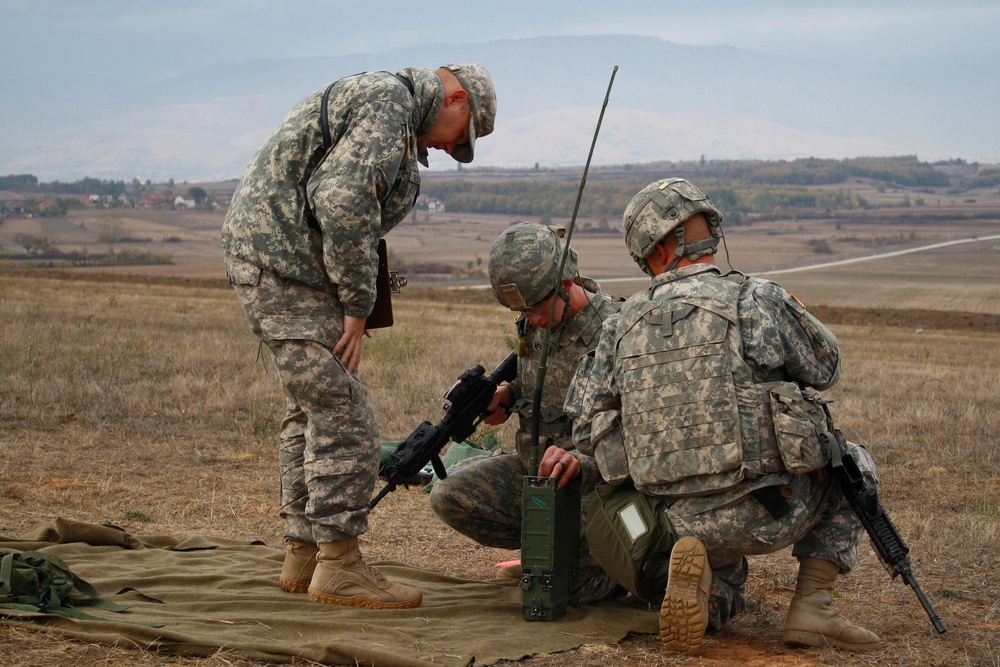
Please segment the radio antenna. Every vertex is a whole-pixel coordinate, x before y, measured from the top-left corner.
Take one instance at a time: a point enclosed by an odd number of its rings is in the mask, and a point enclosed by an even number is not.
[[[552,324],[559,299],[558,295],[552,301],[542,346],[532,403],[532,420],[529,476],[537,476],[540,455],[539,450],[539,436],[541,401],[551,337]],[[568,255],[569,248],[593,154],[618,67],[616,64],[613,69],[594,134],[578,191],[571,219],[566,232],[559,269],[556,275],[557,282],[553,294],[557,295]],[[563,318],[569,313],[564,313]]]

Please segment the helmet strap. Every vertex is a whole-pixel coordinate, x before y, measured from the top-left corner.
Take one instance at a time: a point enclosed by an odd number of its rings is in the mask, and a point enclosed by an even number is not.
[[[685,244],[685,233],[683,224],[678,225],[673,231],[678,241],[678,245],[675,251],[675,256],[667,266],[668,271],[674,269],[683,257],[687,257],[691,262],[705,255],[711,255],[716,253],[721,235],[719,225],[710,223],[711,236]]]
[[[562,282],[560,282],[555,297],[563,300],[564,306],[563,312],[558,323],[552,325],[551,330],[553,332],[560,330],[566,323],[569,318],[570,311],[571,297],[570,293],[565,288]]]

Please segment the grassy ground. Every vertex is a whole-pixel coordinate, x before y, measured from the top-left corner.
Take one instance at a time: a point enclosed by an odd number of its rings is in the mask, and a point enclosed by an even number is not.
[[[54,517],[118,524],[135,534],[182,534],[197,532],[280,545],[281,524],[277,516],[276,433],[282,402],[274,372],[256,360],[257,346],[229,289],[208,282],[53,279],[40,274],[0,275],[0,519],[0,533],[15,535]],[[851,439],[867,444],[880,464],[883,501],[912,549],[915,574],[950,630],[937,637],[909,588],[890,580],[865,543],[857,570],[840,581],[838,607],[885,639],[883,650],[857,656],[829,650],[790,651],[781,645],[782,620],[794,582],[794,561],[787,552],[751,559],[750,608],[719,635],[708,638],[700,659],[668,656],[654,637],[634,637],[614,646],[590,646],[563,654],[536,657],[515,664],[535,667],[581,665],[1000,665],[1000,604],[997,600],[1000,505],[1000,421],[995,410],[1000,390],[1000,328],[995,317],[983,314],[824,308],[819,310],[840,338],[845,359],[844,380],[830,393],[836,417]],[[398,326],[378,332],[368,344],[361,375],[370,388],[384,439],[400,439],[421,421],[440,417],[443,392],[464,369],[478,362],[491,369],[505,354],[510,343],[511,315],[491,303],[483,292],[419,289],[396,301]],[[364,542],[369,560],[400,559],[413,565],[484,578],[493,577],[496,563],[518,554],[483,548],[445,528],[430,512],[422,490],[399,490],[380,503]],[[0,623],[0,665],[255,665],[227,652],[205,659],[181,658],[64,640],[30,625]]]

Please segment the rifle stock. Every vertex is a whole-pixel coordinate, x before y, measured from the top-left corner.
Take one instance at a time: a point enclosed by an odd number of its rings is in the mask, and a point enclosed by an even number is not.
[[[379,501],[415,475],[430,462],[439,478],[446,478],[446,472],[439,453],[449,441],[462,442],[473,434],[487,413],[486,409],[500,383],[513,380],[516,376],[517,356],[511,352],[488,376],[481,365],[477,365],[463,372],[457,381],[444,396],[450,403],[445,408],[445,416],[436,424],[425,421],[419,425],[398,445],[381,471],[388,482],[369,504],[369,509],[374,508]]]
[[[366,328],[371,329],[391,327],[394,322],[391,299],[393,294],[400,294],[401,288],[406,286],[408,280],[396,271],[389,269],[387,245],[384,239],[380,239],[377,247],[378,263],[378,269],[376,281],[376,298],[373,310],[366,320]]]

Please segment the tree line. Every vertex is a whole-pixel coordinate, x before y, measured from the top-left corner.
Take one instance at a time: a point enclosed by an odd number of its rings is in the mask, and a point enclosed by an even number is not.
[[[965,189],[1000,184],[1000,169],[984,168],[974,177],[953,185],[948,174],[936,166],[966,164],[962,159],[932,164],[911,156],[834,159],[807,158],[792,160],[709,160],[639,164],[593,168],[583,199],[581,213],[592,217],[617,219],[633,194],[652,180],[667,175],[686,177],[702,187],[727,214],[730,222],[738,224],[744,215],[792,209],[842,210],[869,207],[865,199],[841,190],[818,190],[811,186],[834,185],[862,177],[892,187]],[[538,170],[534,171],[489,169],[479,170],[490,178],[477,178],[462,174],[447,180],[425,179],[421,190],[429,197],[444,201],[448,211],[460,212],[563,217],[571,216],[580,187],[572,170]],[[119,195],[145,193],[154,187],[148,182],[85,178],[72,182],[41,182],[31,174],[0,176],[0,190],[34,193]],[[195,200],[204,199],[204,189],[192,188],[188,191]]]
[[[73,182],[62,182],[58,180],[50,182],[40,182],[34,175],[28,174],[0,176],[0,191],[12,191],[28,193],[71,194],[86,195],[90,194],[116,196],[126,193],[128,186],[124,180],[110,180],[85,177]]]
[[[649,182],[665,175],[685,177],[704,189],[714,203],[726,212],[729,223],[738,224],[749,214],[810,210],[830,211],[869,208],[869,201],[845,190],[817,189],[811,186],[832,185],[866,177],[887,187],[951,187],[949,175],[912,155],[886,158],[857,158],[840,160],[810,158],[787,161],[706,161],[683,163],[661,163],[594,169],[581,204],[581,213],[588,216],[617,219],[632,196]],[[530,174],[506,181],[499,172],[491,179],[460,178],[425,182],[421,190],[430,197],[444,201],[448,210],[458,212],[567,217],[571,215],[580,185],[565,176],[557,177],[550,171],[535,176]],[[985,169],[982,174],[992,176],[993,170]]]

